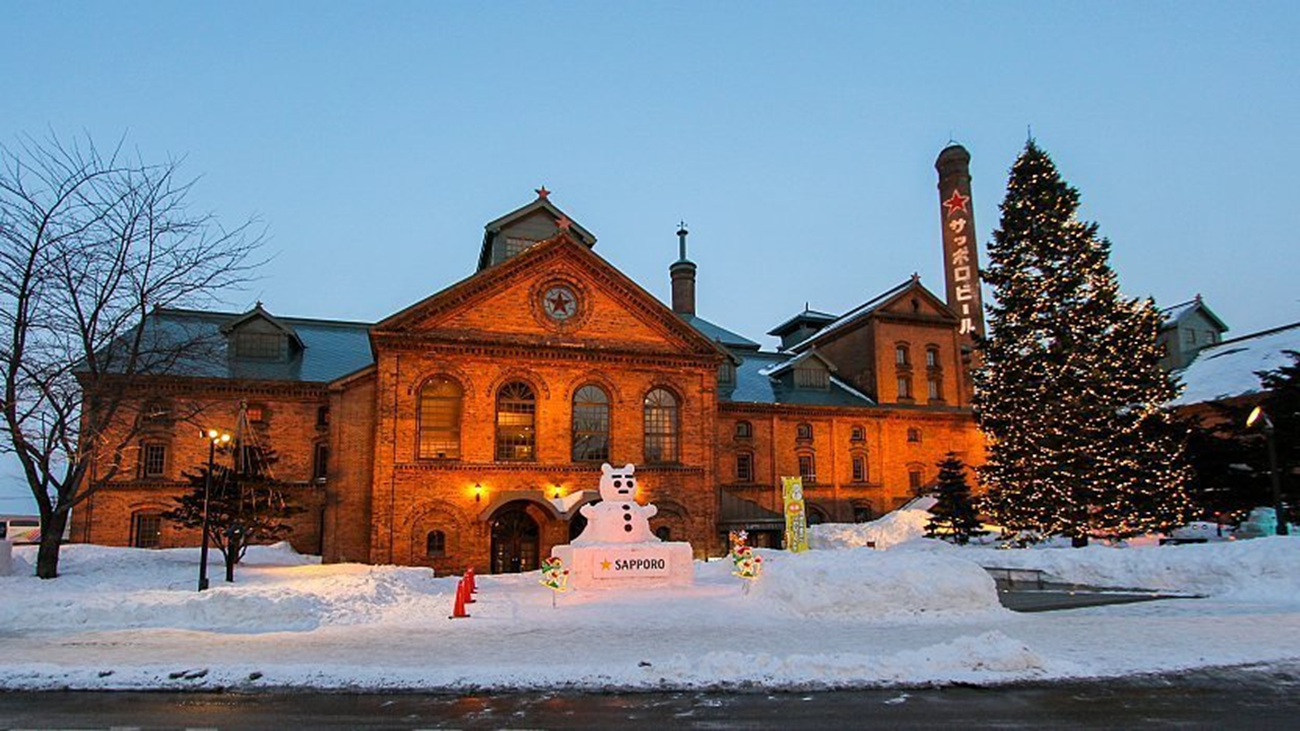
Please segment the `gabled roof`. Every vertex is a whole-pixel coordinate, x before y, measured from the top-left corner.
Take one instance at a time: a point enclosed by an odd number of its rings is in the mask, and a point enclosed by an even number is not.
[[[1191,300],[1159,310],[1163,316],[1162,328],[1174,327],[1185,317],[1193,311],[1199,311],[1217,327],[1221,333],[1226,331],[1230,328],[1222,320],[1205,305],[1199,293]]]
[[[263,308],[262,304],[259,300],[253,309],[222,326],[220,331],[224,334],[230,334],[246,323],[256,319],[262,319],[285,334],[300,348],[306,347],[304,342],[292,326],[273,316]]]
[[[679,317],[706,337],[728,348],[744,350],[757,350],[761,348],[760,344],[694,315],[677,313]]]
[[[793,368],[803,361],[810,359],[815,359],[822,363],[832,374],[838,371],[837,367],[830,361],[817,352],[816,348],[812,347],[800,354],[775,365],[766,368],[760,371],[761,374],[772,377],[777,376]]]
[[[829,387],[825,390],[793,388],[786,385],[772,370],[795,360],[787,353],[755,352],[736,353],[742,361],[736,369],[735,383],[730,389],[720,386],[718,392],[720,401],[736,403],[781,404],[823,406],[855,406],[862,407],[875,405],[874,401],[834,375],[830,377]]]
[[[1202,348],[1193,362],[1177,373],[1185,387],[1180,396],[1173,401],[1173,405],[1187,405],[1259,393],[1262,389],[1257,372],[1276,369],[1291,362],[1285,351],[1300,351],[1300,321],[1291,324],[1227,340]]]
[[[563,218],[569,221],[571,231],[588,247],[594,247],[597,239],[593,234],[571,219],[558,208],[550,202],[548,197],[539,195],[537,199],[486,224],[484,237],[477,268],[481,271],[490,265],[492,244],[500,231],[513,222],[521,220],[538,211],[546,211],[555,221]]]
[[[803,325],[823,326],[837,320],[837,315],[806,309],[795,315],[768,331],[766,334],[777,337],[781,337]]]
[[[947,319],[957,319],[945,303],[922,285],[918,277],[914,276],[896,286],[855,308],[812,335],[787,349],[797,351],[810,346],[849,325],[868,317],[912,292],[917,293],[924,297]]]
[[[477,272],[411,305],[374,325],[374,331],[398,332],[412,329],[441,311],[459,307],[495,291],[501,282],[512,282],[521,277],[531,276],[537,265],[563,250],[576,253],[572,260],[581,266],[590,267],[593,273],[619,284],[634,295],[635,304],[665,331],[672,333],[682,341],[691,344],[696,353],[731,355],[725,348],[684,321],[660,301],[569,233],[561,230],[556,236],[541,242],[499,264]]]

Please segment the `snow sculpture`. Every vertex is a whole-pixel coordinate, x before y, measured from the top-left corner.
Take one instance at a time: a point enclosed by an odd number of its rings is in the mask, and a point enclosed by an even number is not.
[[[572,541],[572,545],[577,546],[607,543],[630,543],[661,542],[650,530],[648,520],[657,514],[657,508],[650,504],[643,506],[635,502],[636,488],[635,465],[628,464],[618,471],[607,463],[602,465],[602,475],[600,481],[601,503],[582,505],[579,512],[589,521],[581,535]]]
[[[687,586],[693,582],[693,550],[688,542],[663,542],[650,531],[649,519],[659,513],[654,505],[636,503],[637,481],[634,464],[616,468],[604,463],[601,470],[599,503],[583,505],[578,511],[588,522],[581,535],[570,544],[555,546],[551,554],[570,568],[569,584],[577,589],[643,586]]]

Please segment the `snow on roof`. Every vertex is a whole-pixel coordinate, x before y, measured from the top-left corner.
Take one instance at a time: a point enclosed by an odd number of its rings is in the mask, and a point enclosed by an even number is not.
[[[909,279],[883,293],[854,309],[807,338],[791,346],[788,350],[797,350],[809,344],[814,340],[822,338],[827,334],[859,319],[889,301],[896,295],[918,282],[915,278]]]
[[[1175,325],[1186,315],[1195,310],[1199,310],[1223,331],[1228,331],[1228,327],[1204,302],[1199,294],[1191,300],[1167,307],[1160,310],[1163,317],[1162,327],[1171,327]]]
[[[1283,350],[1300,351],[1300,322],[1292,324],[1232,339],[1201,349],[1192,363],[1177,373],[1185,387],[1183,393],[1173,401],[1173,405],[1186,405],[1258,393],[1262,389],[1256,372],[1276,369],[1290,362]]]
[[[840,379],[831,375],[830,387],[824,390],[814,389],[789,388],[779,379],[769,375],[775,368],[792,360],[787,353],[752,352],[735,353],[742,360],[737,367],[735,385],[728,389],[720,388],[718,393],[720,400],[730,402],[835,406],[873,406],[875,402]]]

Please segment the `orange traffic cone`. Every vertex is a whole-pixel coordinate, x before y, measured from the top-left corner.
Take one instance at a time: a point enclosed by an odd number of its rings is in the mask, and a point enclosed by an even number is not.
[[[471,571],[467,571],[461,581],[464,586],[465,602],[467,603],[476,603],[476,600],[473,598],[474,586],[473,576]]]
[[[468,567],[466,571],[466,578],[469,588],[471,594],[477,593],[477,589],[475,575],[474,571],[472,567]]]
[[[463,580],[458,581],[454,602],[453,613],[449,619],[466,618],[470,616],[466,610],[465,605],[468,592]]]

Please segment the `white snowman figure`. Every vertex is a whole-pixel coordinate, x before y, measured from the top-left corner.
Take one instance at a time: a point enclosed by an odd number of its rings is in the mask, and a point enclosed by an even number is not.
[[[650,504],[642,506],[635,501],[636,482],[634,465],[628,464],[617,470],[607,463],[602,465],[600,485],[601,503],[583,505],[579,511],[589,522],[580,536],[571,542],[575,546],[605,543],[640,543],[661,541],[650,530],[648,519],[657,514],[657,508]]]

